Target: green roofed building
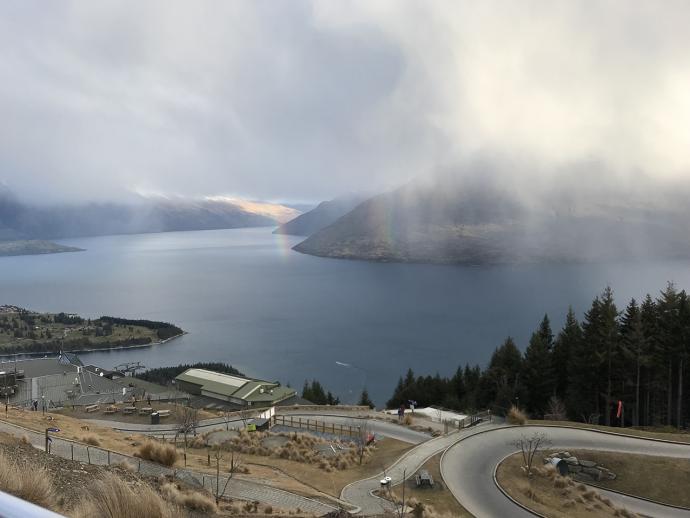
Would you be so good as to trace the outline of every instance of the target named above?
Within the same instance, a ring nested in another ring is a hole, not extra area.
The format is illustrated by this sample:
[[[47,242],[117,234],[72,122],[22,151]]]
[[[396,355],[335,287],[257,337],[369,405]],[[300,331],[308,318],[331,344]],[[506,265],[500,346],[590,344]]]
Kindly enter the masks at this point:
[[[295,396],[295,390],[288,387],[283,387],[279,383],[248,379],[236,376],[214,372],[209,370],[192,368],[185,371],[175,378],[176,383],[180,390],[199,396],[203,396],[219,400],[243,407],[268,407]]]

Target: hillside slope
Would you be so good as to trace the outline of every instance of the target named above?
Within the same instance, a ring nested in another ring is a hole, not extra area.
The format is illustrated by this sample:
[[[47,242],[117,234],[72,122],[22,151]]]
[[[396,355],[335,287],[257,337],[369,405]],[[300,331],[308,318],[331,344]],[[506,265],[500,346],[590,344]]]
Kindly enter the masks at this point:
[[[326,257],[383,261],[478,264],[529,262],[573,262],[649,258],[690,258],[690,233],[685,223],[690,214],[684,204],[650,203],[644,200],[624,199],[612,192],[600,192],[595,196],[568,196],[557,189],[545,195],[524,200],[506,187],[481,181],[465,181],[443,178],[434,182],[416,182],[366,201],[328,227],[319,231],[294,247],[296,251]]]
[[[353,209],[368,197],[362,194],[348,194],[321,203],[313,209],[283,224],[274,231],[275,234],[285,234],[301,236],[309,236],[322,229],[330,225]]]
[[[289,220],[299,215],[299,211],[282,205],[222,197],[209,197],[196,199],[179,197],[171,198],[142,198],[131,203],[90,203],[71,205],[38,206],[20,202],[7,190],[0,189],[0,240],[39,239],[51,239],[88,236],[192,230],[204,230],[264,226],[272,226]]]

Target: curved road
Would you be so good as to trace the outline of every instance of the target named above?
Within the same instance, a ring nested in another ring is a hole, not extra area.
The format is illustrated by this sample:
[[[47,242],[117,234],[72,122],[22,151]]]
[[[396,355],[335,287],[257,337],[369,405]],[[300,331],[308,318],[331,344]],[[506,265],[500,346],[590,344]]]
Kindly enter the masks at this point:
[[[328,424],[358,426],[364,419],[370,432],[412,444],[419,444],[430,439],[431,435],[396,424],[378,419],[352,415],[348,416],[341,413],[331,413],[323,411],[288,411],[279,412],[278,415],[318,419],[319,422],[324,422]],[[157,425],[128,423],[108,420],[90,419],[95,424],[124,432],[131,432],[161,436],[174,436],[177,432],[177,427],[172,423]],[[198,431],[226,430],[226,423],[223,417],[201,420],[197,426]],[[237,418],[228,422],[229,428],[233,429],[243,427],[244,423],[241,419]]]
[[[553,443],[548,449],[586,449],[682,458],[690,458],[690,445],[658,442],[641,438],[616,435],[576,428],[535,426],[496,428],[477,432],[464,438],[449,448],[442,459],[441,470],[446,484],[458,501],[471,513],[478,518],[503,516],[533,518],[534,515],[517,506],[503,494],[495,484],[493,478],[495,467],[503,458],[517,450],[511,443],[522,435],[530,435],[535,432],[545,432]],[[690,511],[672,508],[598,489],[618,505],[645,516],[658,517],[690,517]]]

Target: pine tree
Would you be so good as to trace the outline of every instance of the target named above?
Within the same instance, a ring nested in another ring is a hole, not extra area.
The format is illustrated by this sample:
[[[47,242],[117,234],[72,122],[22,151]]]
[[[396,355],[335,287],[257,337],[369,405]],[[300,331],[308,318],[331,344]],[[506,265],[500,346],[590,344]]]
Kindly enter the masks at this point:
[[[373,409],[375,405],[374,404],[370,397],[366,388],[364,388],[361,394],[358,405],[363,406],[367,406]]]
[[[552,357],[553,363],[553,372],[555,383],[555,393],[563,402],[566,398],[569,384],[571,368],[572,352],[579,349],[582,338],[582,330],[573,311],[572,307],[569,307],[565,324],[554,344]]]
[[[484,407],[493,405],[498,412],[506,413],[512,404],[519,403],[521,392],[521,384],[522,356],[512,337],[508,337],[502,346],[496,349],[491,358],[488,368],[480,380],[478,399],[479,404]]]
[[[544,334],[541,329],[533,334],[525,353],[523,365],[523,380],[526,396],[525,404],[530,413],[541,416],[544,414],[549,399],[554,392],[555,386],[553,374],[552,351],[547,341],[551,335]]]
[[[632,369],[628,370],[628,374],[634,376],[634,399],[633,416],[632,420],[633,426],[639,426],[640,422],[640,391],[642,368],[647,364],[647,351],[645,345],[645,339],[642,326],[641,311],[634,297],[626,308],[621,320],[621,342],[625,353],[627,357],[632,359]]]

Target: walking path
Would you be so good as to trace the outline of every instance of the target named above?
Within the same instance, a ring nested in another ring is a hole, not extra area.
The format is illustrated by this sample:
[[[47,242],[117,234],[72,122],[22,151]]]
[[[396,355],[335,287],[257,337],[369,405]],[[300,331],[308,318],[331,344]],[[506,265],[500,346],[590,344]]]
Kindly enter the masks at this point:
[[[369,478],[354,482],[345,487],[341,493],[341,499],[359,508],[362,515],[380,515],[386,510],[393,510],[394,506],[389,501],[373,495],[373,491],[380,489],[380,480],[385,476],[392,477],[391,487],[403,482],[403,478],[409,478],[428,460],[435,455],[446,450],[463,438],[475,432],[478,427],[472,427],[435,438],[420,444],[401,457],[391,466],[385,470],[385,472]],[[496,424],[482,423],[477,426],[483,429],[497,426]]]
[[[81,462],[97,465],[107,465],[127,461],[136,465],[141,473],[149,476],[170,475],[208,490],[214,493],[216,485],[216,477],[186,469],[173,469],[132,457],[60,438],[53,435],[50,448],[51,454]],[[337,509],[333,505],[261,484],[245,480],[232,479],[227,485],[223,496],[241,500],[256,501],[286,510],[300,509],[306,512],[322,515]],[[0,420],[0,431],[19,437],[27,436],[32,445],[40,450],[45,450],[45,434],[31,430]],[[226,485],[227,477],[220,476],[220,489]]]
[[[342,410],[330,412],[326,410],[316,411],[292,410],[279,411],[278,415],[315,418],[324,423],[339,425],[360,425],[362,421],[366,421],[366,425],[370,432],[414,444],[418,444],[428,440],[431,435],[414,430],[402,425],[374,418],[380,417],[380,413],[345,415]],[[112,420],[88,419],[94,424],[124,432],[131,432],[164,437],[174,436],[179,431],[174,422],[157,425],[121,422]],[[200,420],[196,428],[200,432],[238,428],[244,426],[244,421],[239,418],[234,418],[226,422],[223,417]],[[433,423],[434,427],[443,428],[439,423]]]

